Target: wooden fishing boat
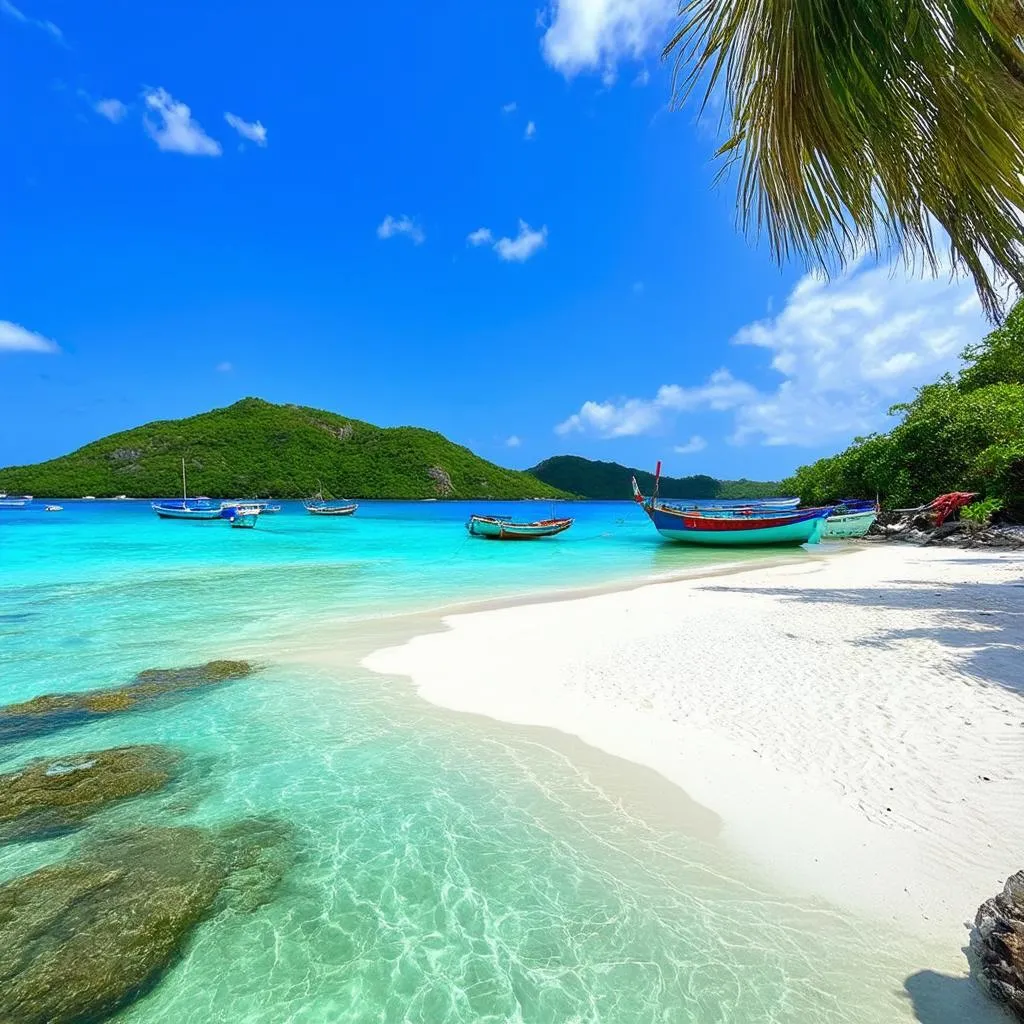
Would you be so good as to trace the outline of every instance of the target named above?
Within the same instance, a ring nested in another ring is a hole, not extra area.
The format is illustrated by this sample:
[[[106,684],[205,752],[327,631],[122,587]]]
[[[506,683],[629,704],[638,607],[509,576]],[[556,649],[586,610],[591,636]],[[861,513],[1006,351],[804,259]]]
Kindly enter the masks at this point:
[[[834,510],[830,507],[787,512],[769,511],[753,511],[747,515],[726,514],[679,508],[659,502],[656,497],[661,468],[660,461],[656,468],[654,494],[649,498],[643,497],[634,478],[633,483],[634,497],[643,508],[660,534],[667,539],[682,543],[709,546],[731,546],[796,545],[819,542],[825,520]]]
[[[863,511],[846,512],[842,507],[826,519],[821,534],[822,539],[843,539],[864,537],[877,518],[877,512],[873,507]]]
[[[517,523],[512,521],[510,517],[471,515],[466,524],[467,531],[472,536],[501,540],[527,540],[553,536],[563,532],[573,525],[574,520],[570,518],[555,518],[527,523]]]
[[[303,502],[306,511],[312,515],[345,517],[354,514],[358,507],[357,503],[345,499],[337,500],[328,500],[324,495],[322,485],[318,483],[318,490],[313,497]]]
[[[181,461],[183,496],[181,500],[160,501],[151,503],[152,510],[162,519],[171,519],[201,521],[211,521],[221,518],[222,506],[207,499],[188,499],[184,457]]]

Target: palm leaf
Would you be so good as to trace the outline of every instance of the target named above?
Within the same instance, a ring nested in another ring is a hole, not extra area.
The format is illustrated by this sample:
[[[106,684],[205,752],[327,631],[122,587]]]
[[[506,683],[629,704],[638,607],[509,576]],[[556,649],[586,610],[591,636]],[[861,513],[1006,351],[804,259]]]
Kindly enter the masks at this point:
[[[740,220],[745,230],[765,233],[777,260],[796,255],[828,269],[843,265],[867,248],[877,254],[896,247],[911,262],[921,253],[933,273],[948,265],[972,274],[985,311],[992,319],[1001,315],[1006,279],[1024,291],[1024,49],[1024,4],[1019,0],[683,0],[679,28],[664,51],[676,61],[674,96],[679,103],[702,87],[702,110],[711,97],[723,92],[730,139],[719,151],[725,171],[736,170]],[[949,238],[949,260],[944,259],[936,236]]]

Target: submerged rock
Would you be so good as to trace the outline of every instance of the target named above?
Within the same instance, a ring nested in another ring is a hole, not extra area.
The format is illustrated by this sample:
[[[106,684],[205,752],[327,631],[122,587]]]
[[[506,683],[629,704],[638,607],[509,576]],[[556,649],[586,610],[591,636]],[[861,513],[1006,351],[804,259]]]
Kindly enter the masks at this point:
[[[194,828],[149,828],[95,845],[79,859],[56,864],[0,886],[0,1022],[24,1024],[71,1024],[104,1019],[147,991],[178,956],[195,926],[225,904],[248,909],[267,899],[288,865],[288,827],[280,822],[253,819],[217,832]]]
[[[976,957],[982,980],[993,997],[1003,1002],[1024,1022],[1024,871],[1019,871],[1007,880],[1001,893],[983,903],[977,912],[969,946]]]
[[[78,828],[85,819],[113,803],[162,788],[174,775],[180,763],[180,755],[168,748],[146,745],[122,747],[76,754],[54,759],[39,759],[31,762],[18,771],[0,776],[0,842],[43,838]]]
[[[92,720],[97,716],[144,709],[165,704],[191,691],[243,678],[255,670],[249,662],[222,660],[179,669],[150,669],[139,673],[132,682],[123,686],[73,693],[43,695],[24,702],[0,708],[0,742],[22,739],[79,725]]]

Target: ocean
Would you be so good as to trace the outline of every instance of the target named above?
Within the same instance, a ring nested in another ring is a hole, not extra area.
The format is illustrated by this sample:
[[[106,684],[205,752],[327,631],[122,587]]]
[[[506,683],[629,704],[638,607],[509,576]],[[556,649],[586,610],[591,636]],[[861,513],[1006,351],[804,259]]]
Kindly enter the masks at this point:
[[[183,768],[166,789],[117,803],[67,834],[0,844],[0,882],[80,854],[100,837],[128,837],[153,826],[215,830],[255,820],[277,822],[287,837],[286,868],[267,895],[243,905],[222,901],[196,926],[169,967],[110,1018],[126,1022],[425,1022],[685,1022],[689,1024],[851,1024],[915,1019],[904,980],[929,958],[911,940],[816,901],[775,891],[730,853],[711,816],[662,779],[563,737],[443,711],[420,700],[406,681],[378,676],[359,666],[360,654],[436,624],[443,609],[607,586],[780,557],[777,552],[718,552],[663,544],[636,505],[586,502],[556,508],[577,518],[573,530],[547,542],[504,544],[469,538],[462,525],[471,510],[546,517],[552,505],[364,502],[352,519],[316,519],[292,502],[249,532],[214,523],[160,521],[145,502],[64,502],[64,512],[0,511],[0,704],[128,684],[141,670],[198,665],[213,659],[249,659],[258,669],[246,678],[180,693],[174,699],[0,737],[0,772],[14,772],[28,760],[151,743],[180,752]],[[350,651],[343,670],[315,655],[324,649]],[[822,557],[798,549],[784,558]]]

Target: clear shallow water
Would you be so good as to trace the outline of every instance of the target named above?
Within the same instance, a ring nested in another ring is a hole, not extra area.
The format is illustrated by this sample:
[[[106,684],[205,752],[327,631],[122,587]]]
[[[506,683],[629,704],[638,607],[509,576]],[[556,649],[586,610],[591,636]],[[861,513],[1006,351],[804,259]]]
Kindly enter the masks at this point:
[[[217,825],[255,814],[283,817],[295,826],[296,862],[272,902],[252,913],[226,911],[199,926],[182,959],[154,990],[117,1018],[131,1022],[282,1021],[564,1022],[858,1022],[911,1019],[901,983],[913,964],[929,965],[913,944],[821,906],[770,894],[703,828],[693,830],[684,795],[607,758],[598,770],[567,756],[559,739],[437,710],[420,702],[404,684],[365,673],[277,663],[271,658],[258,674],[155,711],[114,716],[80,728],[0,747],[0,770],[8,771],[29,756],[64,754],[128,743],[165,743],[186,753],[189,769],[172,791],[109,810],[91,829],[129,829],[141,822]],[[192,664],[246,650],[342,618],[355,636],[379,618],[468,600],[685,570],[723,558],[659,544],[639,510],[625,503],[573,506],[578,526],[551,544],[498,544],[463,539],[467,505],[367,503],[352,521],[318,520],[292,508],[246,532],[215,524],[160,522],[143,503],[68,503],[64,514],[4,514],[0,522],[0,702],[9,703],[42,693],[120,684],[145,667]],[[10,878],[75,851],[85,834],[47,842],[0,846],[0,878]],[[615,787],[617,774],[659,793],[658,808]]]

